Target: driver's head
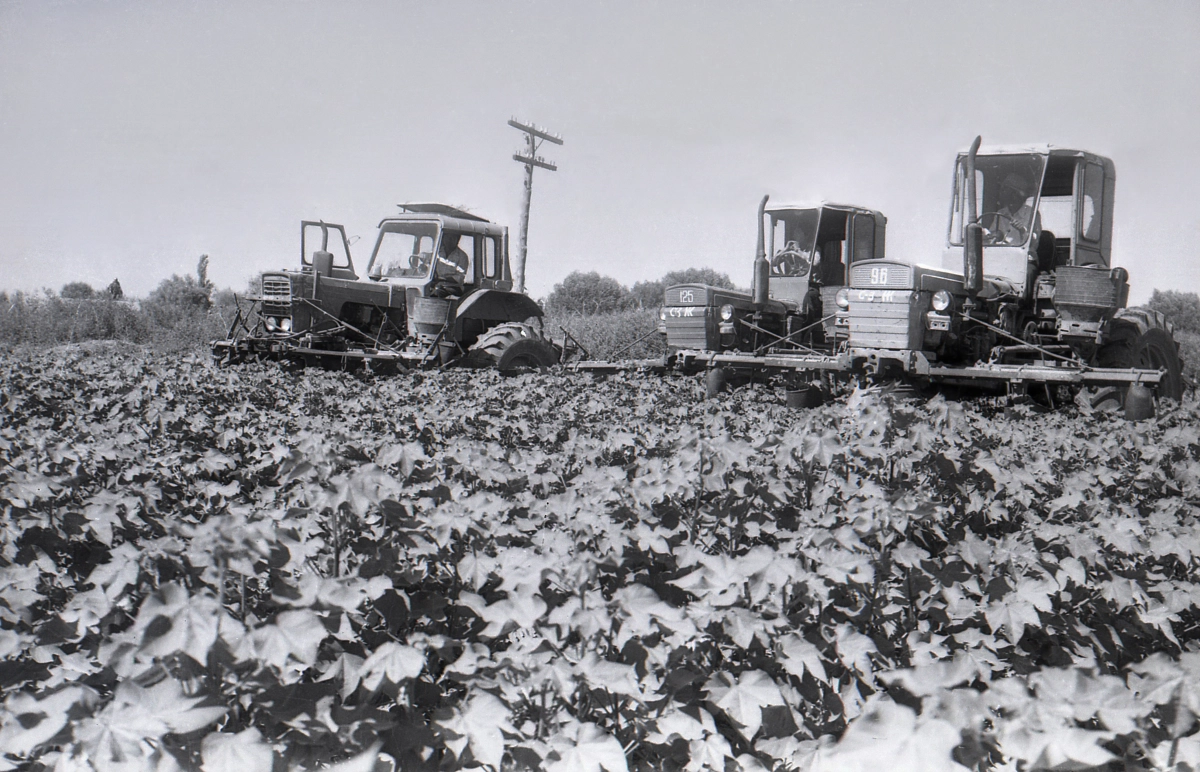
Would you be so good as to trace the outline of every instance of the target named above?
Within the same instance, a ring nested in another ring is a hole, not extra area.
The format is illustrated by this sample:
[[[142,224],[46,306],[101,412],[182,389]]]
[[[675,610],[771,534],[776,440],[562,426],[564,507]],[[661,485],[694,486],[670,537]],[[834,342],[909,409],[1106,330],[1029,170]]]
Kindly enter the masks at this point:
[[[1028,180],[1021,174],[1013,172],[1007,175],[1001,183],[999,197],[1000,202],[1010,208],[1018,208],[1023,205],[1030,195],[1030,188]]]
[[[457,233],[445,232],[442,239],[443,250],[446,254],[457,248],[461,236]]]

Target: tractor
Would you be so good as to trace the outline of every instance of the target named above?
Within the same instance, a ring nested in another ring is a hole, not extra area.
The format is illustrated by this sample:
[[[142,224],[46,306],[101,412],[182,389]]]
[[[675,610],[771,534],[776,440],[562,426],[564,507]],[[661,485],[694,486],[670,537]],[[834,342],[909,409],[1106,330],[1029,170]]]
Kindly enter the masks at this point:
[[[861,207],[827,203],[767,206],[768,196],[759,205],[758,241],[751,294],[694,283],[667,287],[660,315],[660,330],[665,333],[671,364],[687,373],[707,368],[709,394],[722,391],[727,382],[774,372],[788,373],[793,379],[843,369],[844,363],[838,352],[848,336],[844,294],[847,267],[884,257],[886,218],[879,212]]]
[[[244,314],[240,308],[226,339],[213,343],[213,354],[224,361],[253,357],[275,358],[301,364],[345,367],[357,364],[376,369],[461,365],[496,368],[504,372],[557,364],[562,350],[541,335],[541,308],[525,294],[513,291],[506,228],[458,208],[436,203],[401,204],[401,213],[382,219],[364,278],[356,272],[343,226],[324,222],[302,221],[300,269],[262,273],[260,291]]]
[[[1153,397],[1180,400],[1183,389],[1182,367],[1171,324],[1160,313],[1146,308],[1127,308],[1129,273],[1111,262],[1115,169],[1112,160],[1089,152],[1050,146],[985,148],[979,138],[956,159],[947,243],[939,266],[914,265],[888,260],[865,260],[850,267],[848,298],[848,354],[850,368],[869,379],[899,377],[921,384],[944,383],[1006,393],[1011,398],[1053,404],[1075,400],[1085,387],[1094,404],[1124,404],[1127,416],[1142,417],[1153,412]]]

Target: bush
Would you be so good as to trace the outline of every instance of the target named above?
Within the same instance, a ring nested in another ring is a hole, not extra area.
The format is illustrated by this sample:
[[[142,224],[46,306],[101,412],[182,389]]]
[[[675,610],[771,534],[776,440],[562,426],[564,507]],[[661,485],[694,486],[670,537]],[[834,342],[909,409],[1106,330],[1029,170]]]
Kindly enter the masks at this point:
[[[666,351],[665,340],[657,331],[657,316],[655,310],[632,308],[603,314],[551,313],[545,318],[545,329],[548,336],[557,340],[561,337],[563,328],[570,333],[592,358],[641,359],[664,355]]]
[[[140,343],[149,340],[150,324],[133,304],[101,297],[85,300],[56,296],[47,291],[41,295],[18,292],[11,295],[0,291],[0,341],[11,346],[22,345],[47,346],[93,340],[117,339]]]
[[[65,285],[60,292],[60,296],[65,299],[90,299],[96,296],[95,290],[88,284],[84,282],[72,282]]]
[[[1183,292],[1171,290],[1163,291],[1155,289],[1147,306],[1166,315],[1175,326],[1177,331],[1185,331],[1195,334],[1200,334],[1200,295],[1194,292]]]
[[[203,286],[192,276],[183,276],[173,275],[158,286],[141,305],[155,323],[163,327],[172,328],[187,320],[205,315],[212,306],[209,288]]]
[[[547,309],[560,314],[600,314],[624,310],[636,304],[627,288],[611,277],[603,276],[596,272],[583,273],[577,271],[568,275],[561,284],[557,284],[545,302]]]
[[[1183,372],[1186,377],[1194,382],[1200,377],[1200,333],[1177,330],[1174,336],[1179,345],[1183,368]]]
[[[633,286],[631,293],[640,307],[656,309],[662,305],[665,288],[679,284],[698,283],[726,289],[737,289],[728,275],[709,268],[692,268],[687,270],[669,272],[660,279],[655,281],[638,282]]]

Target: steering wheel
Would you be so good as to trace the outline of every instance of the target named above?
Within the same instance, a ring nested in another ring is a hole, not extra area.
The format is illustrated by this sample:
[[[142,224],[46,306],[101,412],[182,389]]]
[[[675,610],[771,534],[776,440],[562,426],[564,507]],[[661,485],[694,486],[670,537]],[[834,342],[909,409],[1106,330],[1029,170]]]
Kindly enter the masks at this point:
[[[809,271],[810,263],[808,256],[801,252],[793,250],[784,250],[777,254],[772,261],[772,273],[776,275],[787,276],[799,275]]]
[[[1001,242],[1009,244],[1018,243],[1007,236],[996,238],[1002,226],[1002,221],[1006,221],[1011,227],[1017,231],[1017,237],[1023,241],[1028,232],[1026,227],[1007,214],[994,211],[981,214],[979,220],[982,226],[985,218],[993,218],[993,227],[984,226],[993,243]]]

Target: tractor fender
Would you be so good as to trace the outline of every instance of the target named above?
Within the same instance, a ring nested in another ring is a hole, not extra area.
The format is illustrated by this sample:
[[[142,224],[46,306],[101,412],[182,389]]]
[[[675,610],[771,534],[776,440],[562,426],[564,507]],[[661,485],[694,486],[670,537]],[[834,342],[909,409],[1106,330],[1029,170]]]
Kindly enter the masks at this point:
[[[483,289],[470,295],[461,301],[455,315],[457,319],[475,318],[498,322],[519,322],[532,317],[541,317],[543,312],[539,305],[525,294],[498,290]]]

